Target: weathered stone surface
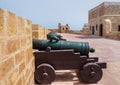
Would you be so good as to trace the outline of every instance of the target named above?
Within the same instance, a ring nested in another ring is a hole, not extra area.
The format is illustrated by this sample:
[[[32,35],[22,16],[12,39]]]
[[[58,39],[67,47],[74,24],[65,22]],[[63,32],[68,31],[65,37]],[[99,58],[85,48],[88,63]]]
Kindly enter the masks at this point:
[[[23,82],[23,81],[21,77],[20,78],[15,85],[25,85],[21,83]]]
[[[32,36],[30,35],[31,36],[27,36],[26,41],[27,46],[33,44],[31,43],[32,41]]]
[[[19,72],[17,67],[10,75],[8,79],[7,80],[9,81],[6,81],[10,84],[8,85],[14,85],[14,83],[15,83],[17,78],[19,77]]]
[[[17,65],[23,61],[24,59],[24,52],[22,50],[21,52],[15,55],[15,65]]]
[[[27,45],[27,41],[26,37],[20,37],[20,41],[21,45],[20,43],[21,47],[21,48],[26,46]]]
[[[0,80],[0,85],[7,85],[7,80],[5,78],[4,80]]]
[[[27,20],[25,20],[25,30],[26,34],[31,34],[32,30],[32,25],[31,21]]]
[[[6,22],[7,27],[7,32],[8,36],[12,36],[17,34],[17,26],[16,17],[17,19],[16,15],[10,12],[9,13],[8,17],[4,17],[8,19],[6,20],[7,24]],[[7,13],[7,12],[6,11],[6,13]]]
[[[30,21],[17,16],[14,14],[5,10],[0,9],[0,85],[25,85],[26,80],[31,81],[29,76],[32,76],[34,79],[33,71],[34,67],[33,66],[33,62],[31,61],[33,57],[32,52],[32,30],[31,25],[32,27],[32,22]],[[26,78],[24,81],[24,73],[26,73]],[[29,68],[27,67],[28,65],[29,67]],[[27,63],[26,61],[27,59]],[[26,70],[27,69],[29,70]]]
[[[2,60],[7,53],[6,40],[2,38],[0,38],[0,56]]]
[[[27,48],[28,58],[29,62],[33,57],[32,50],[33,52],[32,47],[28,49]]]
[[[120,22],[119,24],[120,20],[120,14],[119,16],[120,12],[120,9],[119,11],[120,7],[120,3],[118,2],[105,2],[101,4],[94,8],[89,11],[89,27],[90,35],[94,35],[101,36],[114,39],[119,39],[120,37],[119,38],[117,34],[118,34],[120,33],[119,28],[120,30]],[[113,32],[118,32],[116,33]]]
[[[25,61],[24,61],[20,64],[19,69],[19,73],[23,72],[25,68]]]
[[[0,9],[0,37],[3,36],[4,36],[4,23],[5,25],[4,20],[4,10]]]
[[[10,70],[14,68],[14,58],[12,57],[10,58],[5,61],[1,63],[0,64],[0,72],[1,70],[0,74],[1,78],[0,76],[0,80],[6,76],[8,75],[6,74],[10,72],[8,71],[12,71]]]
[[[13,39],[15,38],[8,40],[7,43],[8,54],[12,53],[16,51],[20,48],[20,42],[19,38]]]
[[[25,22],[23,18],[21,17],[17,17],[17,26],[18,34],[19,36],[24,35],[25,35]]]
[[[32,35],[33,39],[46,39],[46,36],[50,31],[44,27],[36,24],[37,25],[32,25]]]
[[[32,35],[33,35],[33,39],[38,39],[39,35],[39,32],[33,32]]]

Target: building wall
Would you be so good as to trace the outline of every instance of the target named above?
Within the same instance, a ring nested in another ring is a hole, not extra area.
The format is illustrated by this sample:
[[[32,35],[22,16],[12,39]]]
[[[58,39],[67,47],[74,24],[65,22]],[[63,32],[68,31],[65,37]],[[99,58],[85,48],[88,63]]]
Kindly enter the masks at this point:
[[[32,22],[28,20],[22,18],[8,11],[1,9],[0,10],[0,85],[33,85],[34,83],[34,74],[33,76],[34,70],[34,58],[32,54]]]
[[[70,30],[70,28],[68,24],[64,25],[66,26],[62,25],[61,24],[60,22],[58,25],[58,29],[60,33],[68,33]]]
[[[120,37],[117,36],[120,34],[120,31],[118,31],[120,28],[120,3],[118,2],[105,2],[101,4],[94,8],[89,11],[89,26],[90,34],[93,35],[101,36],[114,39],[120,39]],[[101,30],[101,26],[103,29],[104,30]],[[102,32],[102,36],[101,34]]]
[[[32,27],[32,35],[33,39],[46,39],[48,37],[46,36],[50,31],[44,27],[37,24],[33,24]]]
[[[88,24],[84,24],[83,29],[82,27],[81,34],[84,35],[89,35],[90,34],[89,31],[89,25]]]

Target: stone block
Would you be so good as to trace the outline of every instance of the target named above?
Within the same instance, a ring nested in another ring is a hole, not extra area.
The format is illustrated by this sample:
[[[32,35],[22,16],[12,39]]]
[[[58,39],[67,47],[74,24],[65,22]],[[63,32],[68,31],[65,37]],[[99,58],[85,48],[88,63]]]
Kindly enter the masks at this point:
[[[26,66],[27,65],[29,61],[28,60],[28,54],[26,49],[24,52],[24,53],[25,65]]]
[[[31,36],[27,36],[26,41],[27,45],[31,45],[32,47],[32,36],[30,35]]]
[[[23,72],[25,68],[25,61],[24,61],[20,64],[19,69],[19,73]]]
[[[4,20],[4,10],[0,9],[0,38],[2,36],[3,38],[4,34],[4,23],[5,25]]]
[[[28,60],[30,61],[33,57],[32,48],[30,48],[27,50],[28,54]]]
[[[34,85],[34,79],[33,75],[34,75],[33,73],[30,77],[30,80],[28,81],[28,85]]]
[[[22,50],[21,52],[15,55],[15,65],[19,64],[20,63],[24,60],[24,52]]]
[[[5,78],[4,80],[0,80],[0,85],[7,85],[7,80]]]
[[[34,80],[33,73],[33,69],[32,69],[27,80],[26,79],[25,85],[34,85]]]
[[[28,20],[25,20],[25,30],[26,34],[30,34],[31,36],[32,32],[32,22]]]
[[[14,85],[14,84],[18,78],[19,76],[19,72],[17,67],[9,76],[8,81],[6,81],[10,84],[7,85]]]
[[[25,56],[26,60],[26,64],[28,64],[33,57],[32,51],[32,47],[31,47],[27,49],[25,53],[26,53],[26,58]]]
[[[10,36],[16,35],[17,33],[17,19],[16,15],[10,12],[8,12],[9,13],[8,17],[4,17],[8,19],[6,19],[7,30],[5,31],[7,31],[7,35]],[[7,14],[7,11],[6,13],[4,14]]]
[[[33,39],[39,39],[39,32],[34,32],[32,33]]]
[[[30,73],[29,72],[31,71],[28,70],[28,66],[27,69],[24,70],[23,82],[25,83],[28,78]]]
[[[6,58],[10,56],[6,56],[8,53],[8,49],[6,45],[7,40],[3,38],[0,38],[0,55],[1,59],[5,59]]]
[[[20,40],[21,43],[21,47],[25,47],[27,43],[27,40],[25,36],[23,37],[21,37]]]
[[[21,76],[20,78],[16,83],[15,85],[23,85],[23,80]]]
[[[19,34],[20,36],[25,34],[25,20],[23,18],[19,17],[17,17],[17,22],[18,30],[17,28],[18,32],[18,36]]]
[[[32,30],[39,30],[39,28],[40,28],[38,24],[35,25],[34,23],[32,26]]]
[[[7,44],[8,54],[10,54],[16,51],[20,48],[20,42],[19,38],[14,38],[9,40],[8,39]]]
[[[8,74],[14,67],[14,58],[13,57],[8,59],[7,60],[2,62],[1,64],[0,62],[0,72],[1,70],[0,75],[0,81],[3,77],[7,76],[7,72]]]

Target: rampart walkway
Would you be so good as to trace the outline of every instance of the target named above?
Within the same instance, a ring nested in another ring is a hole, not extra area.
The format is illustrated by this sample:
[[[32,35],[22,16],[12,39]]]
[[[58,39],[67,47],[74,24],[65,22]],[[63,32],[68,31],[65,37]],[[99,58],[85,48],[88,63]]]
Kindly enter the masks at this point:
[[[92,54],[90,52],[90,56],[95,56],[99,57],[100,61],[104,61],[107,62],[107,69],[104,69],[103,72],[104,73],[102,78],[101,81],[98,82],[98,84],[85,84],[80,81],[80,83],[78,80],[74,72],[73,71],[69,71],[65,73],[64,71],[60,71],[58,75],[56,77],[55,82],[52,83],[52,85],[120,85],[120,41],[115,40],[105,39],[100,37],[90,36],[91,37],[86,36],[71,34],[61,34],[63,37],[69,41],[76,41],[81,42],[81,41],[85,42],[89,42],[91,47],[95,48],[96,50],[96,52]]]

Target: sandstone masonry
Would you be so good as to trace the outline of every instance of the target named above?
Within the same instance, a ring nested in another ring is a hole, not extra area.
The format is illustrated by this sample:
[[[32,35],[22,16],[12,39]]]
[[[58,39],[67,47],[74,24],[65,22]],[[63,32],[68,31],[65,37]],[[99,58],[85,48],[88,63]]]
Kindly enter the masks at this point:
[[[101,4],[94,8],[89,11],[89,30],[91,35],[103,36],[109,38],[116,39],[120,39],[120,2],[105,2]]]
[[[64,25],[61,25],[61,23],[58,23],[58,32],[63,33],[68,33],[70,30],[70,26],[68,24]]]
[[[0,10],[0,85],[33,85],[34,83],[34,74],[33,76],[34,70],[34,58],[32,54],[32,22],[28,20],[22,18],[8,11],[1,9]]]
[[[32,27],[32,35],[33,39],[46,39],[47,36],[46,36],[50,31],[44,27],[37,24],[33,24]]]

